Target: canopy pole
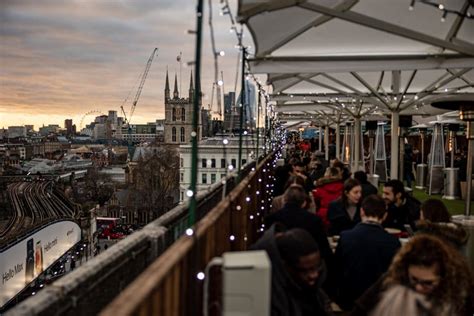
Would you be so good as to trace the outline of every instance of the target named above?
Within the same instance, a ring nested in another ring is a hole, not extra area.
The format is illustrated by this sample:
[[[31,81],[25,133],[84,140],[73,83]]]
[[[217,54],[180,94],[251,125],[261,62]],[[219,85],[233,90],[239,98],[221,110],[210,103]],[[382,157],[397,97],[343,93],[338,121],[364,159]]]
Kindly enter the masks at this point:
[[[471,198],[472,183],[473,163],[474,137],[474,121],[467,121],[467,131],[466,133],[468,141],[467,165],[466,186],[466,190],[465,213],[466,217],[471,215],[471,203],[472,205]]]
[[[244,115],[245,93],[245,71],[246,53],[246,49],[243,45],[242,48],[242,60],[241,89],[241,102],[240,106],[239,139],[239,144],[238,159],[237,166],[238,164],[237,175],[238,173],[237,182],[239,183],[241,179],[242,155],[243,132]]]
[[[324,137],[325,149],[325,159],[328,163],[329,161],[329,129],[328,122],[325,127]]]
[[[340,153],[340,145],[341,147],[340,140],[340,125],[338,121],[336,124],[336,158],[339,160],[341,160]]]
[[[319,129],[319,135],[318,150],[321,151],[322,151],[322,128],[320,124]]]
[[[399,124],[399,116],[400,116],[399,112],[395,111],[393,111],[391,117],[391,157],[390,172],[390,176],[391,180],[396,179],[397,179],[398,175],[398,162],[399,142],[398,136]]]
[[[353,168],[352,172],[358,171],[359,170],[360,152],[360,147],[361,123],[360,117],[355,117],[354,126],[354,153]]]

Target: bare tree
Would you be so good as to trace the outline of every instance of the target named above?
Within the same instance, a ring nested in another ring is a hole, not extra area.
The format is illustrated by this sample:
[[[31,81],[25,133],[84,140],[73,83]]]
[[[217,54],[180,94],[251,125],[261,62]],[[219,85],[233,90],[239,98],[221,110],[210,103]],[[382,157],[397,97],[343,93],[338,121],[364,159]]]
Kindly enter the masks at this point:
[[[179,191],[179,156],[176,150],[171,147],[163,146],[162,147],[154,148],[148,151],[144,156],[139,159],[137,166],[134,171],[134,177],[135,181],[133,191],[142,198],[142,207],[143,211],[148,211],[154,219],[171,208],[173,203],[176,199]]]

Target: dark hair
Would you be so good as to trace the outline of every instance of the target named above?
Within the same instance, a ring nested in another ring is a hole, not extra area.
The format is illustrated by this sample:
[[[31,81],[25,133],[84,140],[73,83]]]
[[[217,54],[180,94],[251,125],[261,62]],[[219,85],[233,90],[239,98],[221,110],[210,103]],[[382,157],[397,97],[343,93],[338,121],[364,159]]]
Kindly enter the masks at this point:
[[[304,187],[305,183],[304,179],[301,176],[297,175],[291,175],[286,182],[284,189],[288,189],[291,185],[296,184],[300,185],[300,186]]]
[[[340,162],[342,161],[336,160],[338,161],[334,161],[333,166],[335,168],[339,168],[337,169],[343,170],[345,167],[344,163]]]
[[[450,222],[451,217],[445,205],[441,200],[435,199],[429,199],[424,201],[421,206],[421,210],[423,214],[424,219],[435,223],[440,222]]]
[[[383,198],[375,194],[373,194],[368,196],[364,199],[362,203],[362,207],[366,216],[375,217],[382,219],[384,215],[386,212],[386,206],[385,202]]]
[[[318,245],[309,232],[300,228],[294,228],[278,235],[275,240],[278,250],[283,261],[292,267],[294,267],[297,265],[300,258],[319,251]]]
[[[366,172],[362,171],[358,171],[354,173],[354,179],[358,180],[360,183],[364,184],[368,182],[367,180],[367,176]]]
[[[306,200],[306,196],[308,195],[303,188],[299,185],[290,185],[285,192],[285,204],[287,204],[301,208]]]
[[[391,187],[394,195],[401,193],[401,197],[402,199],[406,197],[406,195],[403,183],[399,180],[395,179],[387,181],[384,185],[384,187]]]
[[[359,181],[355,179],[349,178],[344,182],[343,193],[341,197],[343,204],[346,208],[349,204],[349,202],[346,193],[350,192],[354,187],[359,186],[361,185]]]

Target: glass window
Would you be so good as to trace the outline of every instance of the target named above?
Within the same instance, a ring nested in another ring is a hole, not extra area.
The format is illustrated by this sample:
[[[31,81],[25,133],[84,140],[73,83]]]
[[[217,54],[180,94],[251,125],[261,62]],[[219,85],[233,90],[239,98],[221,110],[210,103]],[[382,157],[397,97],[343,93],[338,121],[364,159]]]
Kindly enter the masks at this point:
[[[172,127],[172,142],[176,142],[176,128],[174,127]]]
[[[180,167],[184,167],[184,159],[182,158],[180,158]]]
[[[185,142],[185,129],[186,128],[182,127],[180,129],[180,142],[183,142],[181,143]]]
[[[211,174],[211,184],[216,182],[216,174]]]
[[[204,173],[202,175],[202,184],[207,184],[207,175],[208,174]]]
[[[225,159],[221,159],[221,168],[225,168],[226,167],[226,163]]]
[[[172,121],[176,121],[176,110],[174,107],[172,110]]]
[[[207,168],[207,160],[203,158],[202,160],[201,158],[202,164],[202,168]]]
[[[186,118],[185,112],[185,108],[182,108],[181,111],[181,121],[185,122]]]
[[[184,199],[184,193],[185,192],[181,191],[181,201],[185,200]]]
[[[233,169],[237,168],[236,161],[236,159],[231,159],[231,165],[235,168]]]
[[[184,180],[184,174],[182,173],[180,173],[180,182],[183,182]]]
[[[211,159],[211,168],[216,168],[216,159]]]

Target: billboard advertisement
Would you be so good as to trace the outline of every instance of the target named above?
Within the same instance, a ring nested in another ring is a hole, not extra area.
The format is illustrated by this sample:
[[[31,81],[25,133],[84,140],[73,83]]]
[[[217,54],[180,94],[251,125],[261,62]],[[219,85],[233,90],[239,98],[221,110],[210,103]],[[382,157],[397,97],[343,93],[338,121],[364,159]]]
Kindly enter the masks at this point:
[[[2,279],[0,283],[0,306],[2,306],[14,297],[39,275],[77,243],[81,240],[81,229],[77,223],[70,221],[60,221],[52,224],[29,236],[7,249],[0,253],[0,270]]]

